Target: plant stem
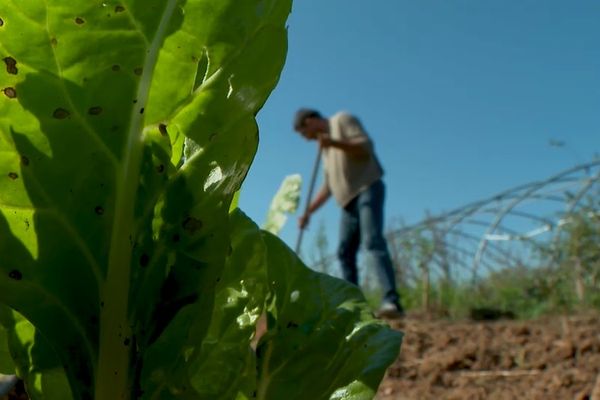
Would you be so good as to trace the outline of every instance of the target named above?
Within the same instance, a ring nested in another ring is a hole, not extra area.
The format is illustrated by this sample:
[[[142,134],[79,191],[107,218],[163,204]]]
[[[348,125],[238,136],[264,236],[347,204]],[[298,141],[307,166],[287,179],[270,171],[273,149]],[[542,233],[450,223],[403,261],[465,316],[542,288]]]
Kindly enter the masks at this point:
[[[132,240],[136,239],[135,208],[136,196],[140,178],[141,163],[144,144],[143,130],[145,121],[144,108],[147,102],[158,54],[166,36],[167,29],[179,0],[167,0],[157,30],[148,50],[138,88],[137,97],[138,103],[131,111],[130,123],[121,167],[117,172],[117,186],[111,246],[107,274],[102,293],[104,305],[101,311],[98,365],[95,384],[95,400],[129,400],[132,394],[132,385],[130,373],[132,365],[131,359],[133,352],[127,344],[131,341],[131,328],[128,316],[131,266],[132,262]]]

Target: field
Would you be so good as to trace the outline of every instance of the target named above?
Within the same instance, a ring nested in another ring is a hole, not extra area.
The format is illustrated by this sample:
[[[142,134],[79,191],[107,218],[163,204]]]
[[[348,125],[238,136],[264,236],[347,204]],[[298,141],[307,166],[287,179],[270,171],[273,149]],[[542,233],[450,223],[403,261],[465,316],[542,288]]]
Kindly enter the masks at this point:
[[[479,322],[469,321],[453,322],[441,320],[433,320],[413,315],[400,322],[391,322],[392,326],[405,332],[405,338],[400,356],[388,371],[377,398],[381,400],[425,399],[488,399],[492,400],[525,399],[555,399],[600,400],[600,315],[593,313],[574,316],[547,317],[531,321],[500,320]]]

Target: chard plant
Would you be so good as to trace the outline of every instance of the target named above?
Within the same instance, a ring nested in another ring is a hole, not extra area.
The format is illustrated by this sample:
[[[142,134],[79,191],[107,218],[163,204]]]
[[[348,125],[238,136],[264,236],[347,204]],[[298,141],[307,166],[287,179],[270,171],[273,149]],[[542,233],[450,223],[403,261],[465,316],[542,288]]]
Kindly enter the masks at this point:
[[[279,78],[287,50],[286,20],[291,10],[291,0],[2,0],[0,7],[0,300],[0,358],[0,374],[16,373],[24,380],[31,399],[360,399],[373,397],[383,373],[398,354],[401,336],[373,318],[358,289],[339,280],[309,271],[289,248],[271,234],[261,230],[237,208],[234,200],[254,156],[259,138],[255,117]],[[254,352],[250,346],[257,318],[266,310],[269,328]],[[183,156],[186,139],[198,145],[188,158]]]
[[[262,227],[266,231],[278,235],[285,224],[287,220],[288,214],[294,214],[297,210],[299,204],[302,181],[302,177],[298,174],[293,174],[285,177],[272,200],[268,211],[266,220]]]

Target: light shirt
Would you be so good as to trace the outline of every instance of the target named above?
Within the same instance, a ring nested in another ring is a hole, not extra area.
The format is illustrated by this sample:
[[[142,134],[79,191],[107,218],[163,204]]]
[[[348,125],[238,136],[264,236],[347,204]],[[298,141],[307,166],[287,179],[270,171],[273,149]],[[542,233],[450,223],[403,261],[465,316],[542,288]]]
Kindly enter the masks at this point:
[[[359,120],[355,117],[345,112],[340,112],[329,118],[329,134],[331,139],[338,140],[357,138],[364,140],[364,145],[368,152],[368,156],[353,156],[342,150],[332,147],[323,149],[322,159],[324,164],[325,178],[326,183],[337,202],[343,208],[359,194],[383,176],[383,170],[375,154],[373,145]]]

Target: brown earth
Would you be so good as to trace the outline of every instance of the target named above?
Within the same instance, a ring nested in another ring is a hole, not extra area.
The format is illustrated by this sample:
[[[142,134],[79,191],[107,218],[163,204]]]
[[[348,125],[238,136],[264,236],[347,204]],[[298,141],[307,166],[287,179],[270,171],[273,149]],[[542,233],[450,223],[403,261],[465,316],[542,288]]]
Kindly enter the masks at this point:
[[[429,320],[412,315],[401,321],[390,321],[391,326],[406,333],[399,358],[389,369],[378,393],[377,400],[432,399],[504,400],[515,399],[600,400],[600,313],[572,316],[547,317],[532,321],[499,320],[486,322]]]

